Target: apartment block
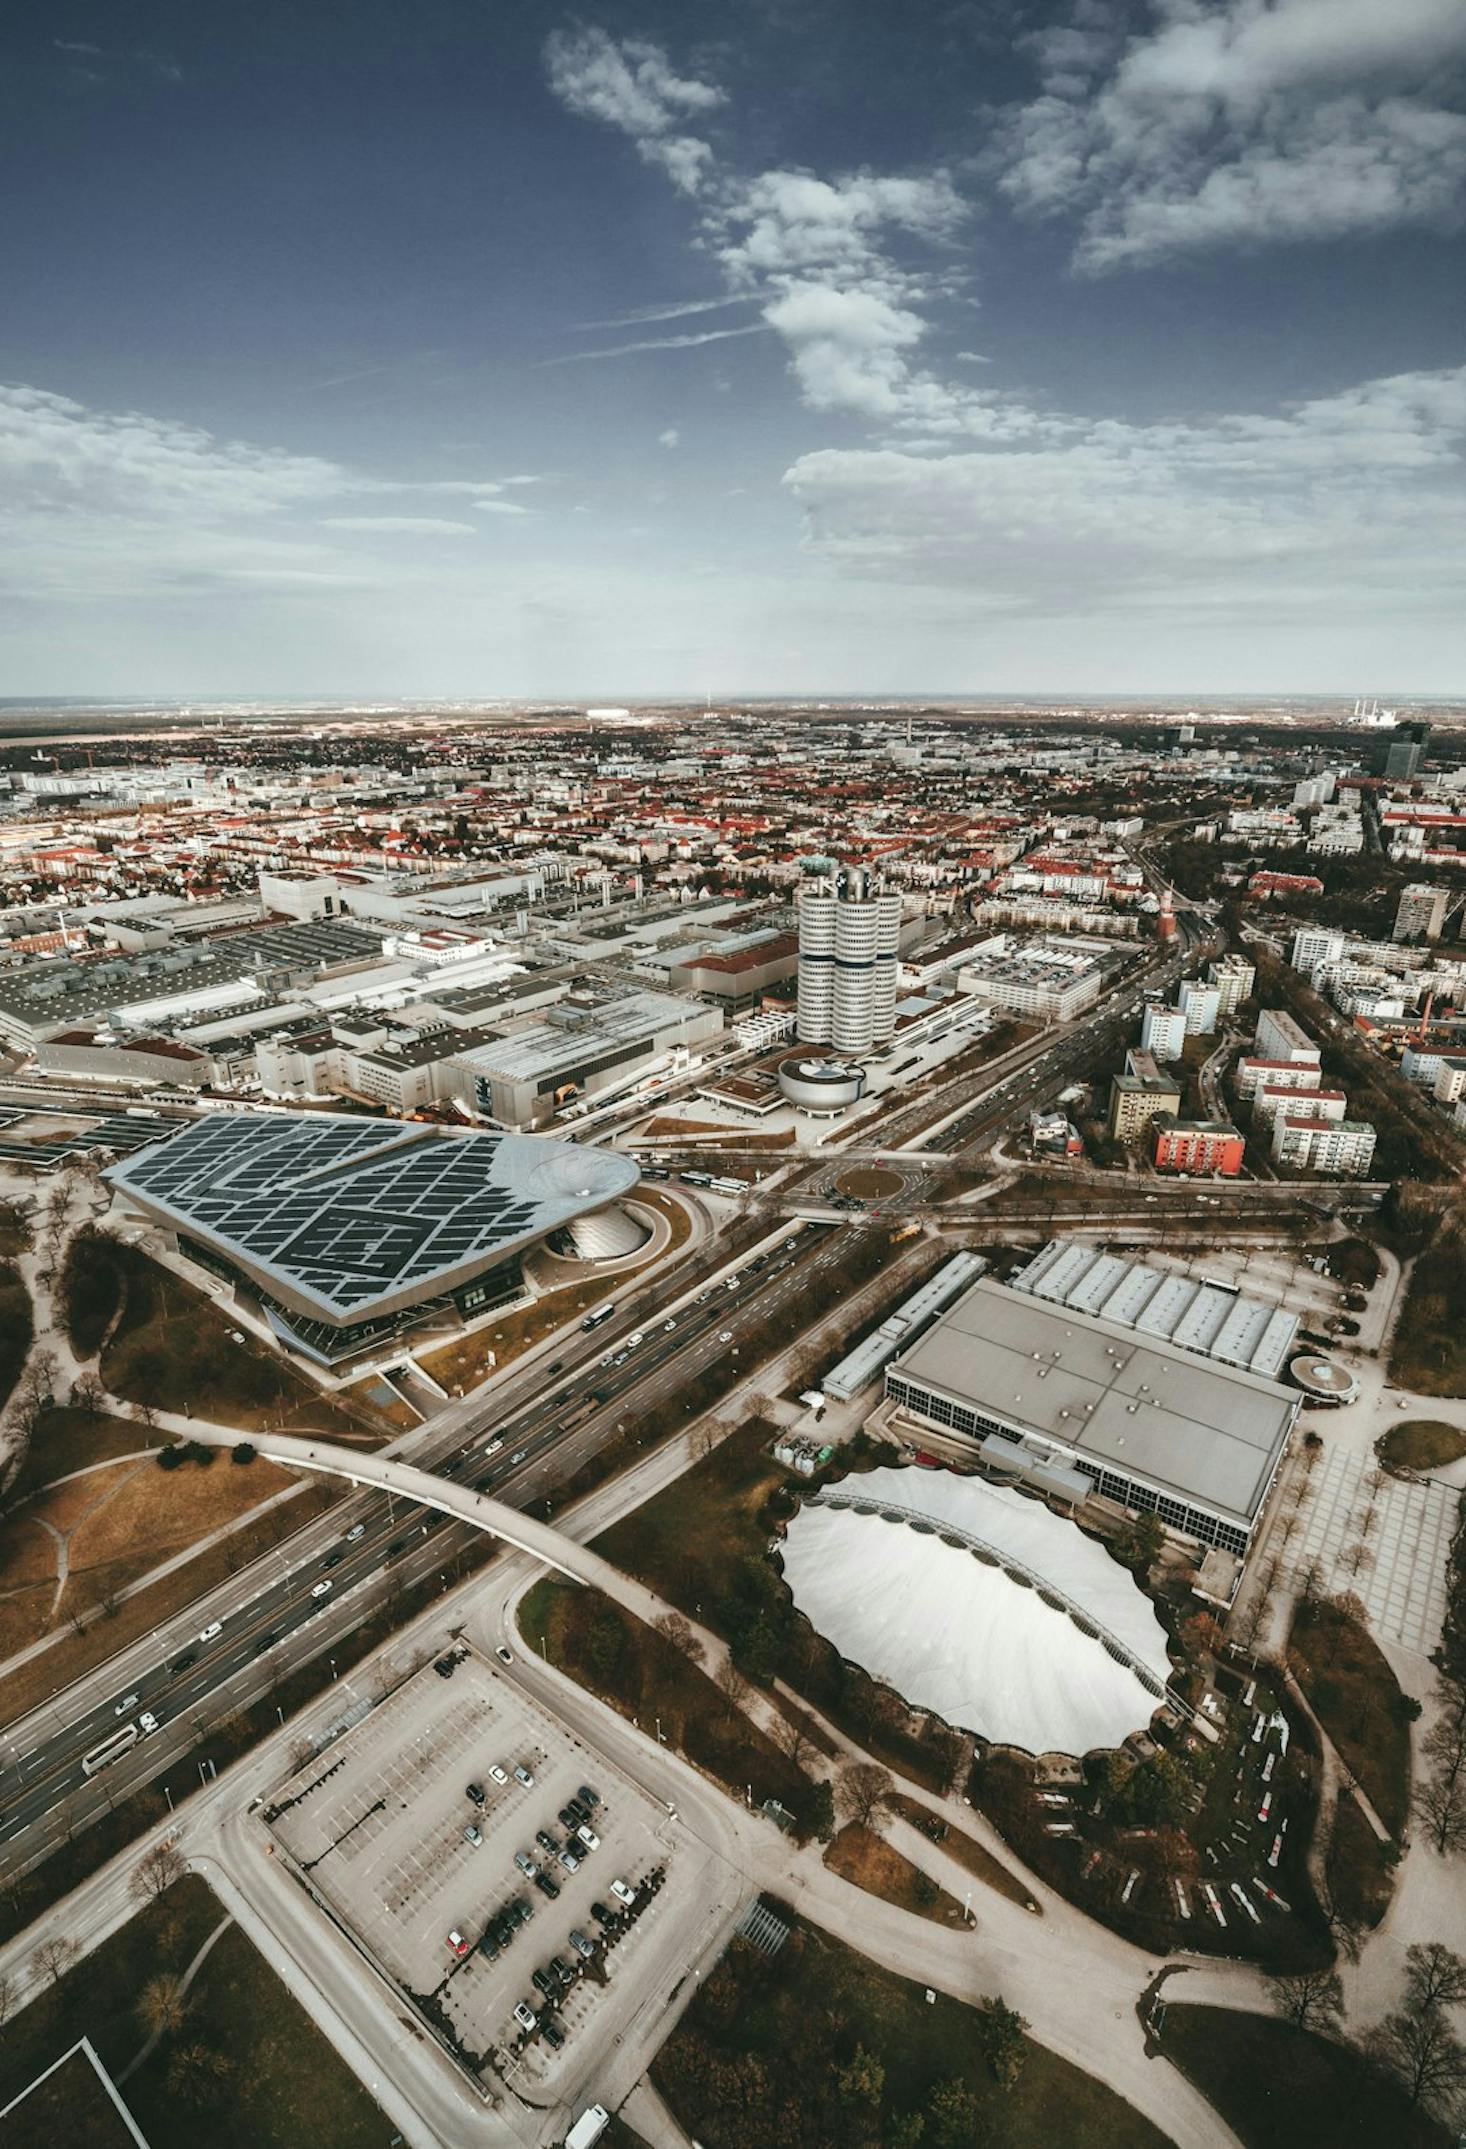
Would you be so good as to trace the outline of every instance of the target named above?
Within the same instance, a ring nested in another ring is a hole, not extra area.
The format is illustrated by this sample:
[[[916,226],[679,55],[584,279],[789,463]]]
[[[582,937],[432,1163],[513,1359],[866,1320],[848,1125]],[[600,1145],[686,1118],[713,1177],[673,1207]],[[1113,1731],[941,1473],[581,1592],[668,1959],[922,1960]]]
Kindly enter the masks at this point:
[[[1317,1062],[1320,1056],[1318,1048],[1292,1016],[1281,1010],[1263,1010],[1259,1017],[1254,1044],[1255,1055],[1260,1058],[1282,1060],[1297,1063]]]
[[[1317,1058],[1310,1062],[1248,1057],[1238,1061],[1236,1076],[1238,1092],[1243,1101],[1252,1101],[1263,1084],[1301,1091],[1310,1091],[1321,1086],[1321,1070]]]
[[[1173,1061],[1180,1058],[1184,1049],[1186,1030],[1185,1016],[1180,1009],[1150,1005],[1143,1010],[1140,1047],[1160,1061]]]
[[[1219,1018],[1225,1019],[1234,1013],[1240,1004],[1252,996],[1256,975],[1255,966],[1239,953],[1230,953],[1209,965],[1207,974],[1209,983],[1217,989]]]
[[[1275,1129],[1279,1118],[1291,1112],[1338,1123],[1347,1117],[1347,1094],[1341,1090],[1316,1088],[1301,1089],[1279,1084],[1262,1084],[1256,1092],[1253,1101],[1253,1119],[1258,1126]]]
[[[1369,1123],[1346,1120],[1337,1122],[1301,1114],[1280,1116],[1275,1128],[1271,1153],[1275,1161],[1302,1169],[1342,1176],[1364,1177],[1372,1164],[1376,1143],[1376,1131]]]
[[[1219,1015],[1220,997],[1218,988],[1214,985],[1183,979],[1178,990],[1178,1008],[1183,1017],[1187,1036],[1208,1035],[1215,1031]]]
[[[1127,1072],[1112,1078],[1108,1118],[1109,1131],[1113,1138],[1125,1142],[1137,1139],[1158,1114],[1177,1112],[1181,1101],[1181,1088],[1170,1076],[1162,1074],[1154,1058],[1149,1053],[1133,1052],[1128,1056]]]
[[[1423,883],[1411,883],[1400,892],[1391,938],[1398,942],[1422,938],[1434,940],[1440,937],[1444,929],[1448,912],[1450,891],[1447,887]]]
[[[1186,1121],[1164,1112],[1154,1121],[1155,1147],[1153,1161],[1158,1170],[1234,1177],[1241,1171],[1245,1147],[1243,1135],[1231,1123],[1219,1120]]]
[[[1340,930],[1316,926],[1304,926],[1295,931],[1289,958],[1292,967],[1310,977],[1321,968],[1333,965],[1343,959],[1348,943],[1348,936]]]

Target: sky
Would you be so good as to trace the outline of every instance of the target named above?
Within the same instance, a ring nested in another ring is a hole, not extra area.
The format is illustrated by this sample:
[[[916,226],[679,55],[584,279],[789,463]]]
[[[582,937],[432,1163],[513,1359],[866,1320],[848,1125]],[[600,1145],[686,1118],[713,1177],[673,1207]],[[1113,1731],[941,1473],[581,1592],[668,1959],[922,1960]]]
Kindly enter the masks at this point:
[[[0,35],[0,695],[310,698],[994,694],[1466,694],[1466,0],[739,0],[612,0],[571,14],[544,0],[355,0],[345,10],[211,0],[53,0]]]

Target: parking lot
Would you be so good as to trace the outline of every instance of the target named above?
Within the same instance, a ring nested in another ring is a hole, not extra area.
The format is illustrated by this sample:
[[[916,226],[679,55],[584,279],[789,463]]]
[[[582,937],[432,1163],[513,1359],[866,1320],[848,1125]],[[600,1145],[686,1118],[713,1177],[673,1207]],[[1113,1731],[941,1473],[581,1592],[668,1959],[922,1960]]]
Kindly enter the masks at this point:
[[[669,1814],[517,1690],[492,1661],[460,1645],[444,1663],[449,1677],[428,1665],[277,1790],[261,1815],[286,1863],[315,1891],[385,1976],[415,2003],[469,2070],[528,2093],[585,2054],[576,2050],[613,2010],[618,1988],[633,2003],[638,1996],[638,1963],[650,1970],[661,1931],[697,1858],[674,1845]]]

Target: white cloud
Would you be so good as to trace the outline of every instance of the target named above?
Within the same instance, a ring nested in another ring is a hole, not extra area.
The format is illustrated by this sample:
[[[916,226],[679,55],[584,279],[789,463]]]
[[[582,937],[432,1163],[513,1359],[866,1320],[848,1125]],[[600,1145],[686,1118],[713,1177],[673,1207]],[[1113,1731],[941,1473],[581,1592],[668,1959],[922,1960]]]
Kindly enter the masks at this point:
[[[673,426],[665,429],[658,435],[659,445],[667,449],[674,449],[680,444],[680,429]]]
[[[1203,425],[1132,426],[1104,420],[1033,445],[923,457],[905,450],[822,451],[799,458],[784,479],[806,513],[806,542],[815,555],[845,575],[958,588],[971,594],[975,607],[1056,620],[1100,607],[1117,612],[1163,611],[1176,618],[1234,612],[1240,622],[1291,607],[1382,617],[1418,607],[1453,614],[1466,559],[1466,529],[1461,516],[1461,456],[1466,437],[1466,368],[1383,378],[1278,413],[1231,415]]]
[[[510,517],[521,517],[529,515],[532,511],[515,502],[498,498],[482,498],[475,500],[473,504],[479,513]]]
[[[678,77],[660,47],[616,42],[599,30],[555,35],[546,47],[551,86],[571,110],[615,125],[700,203],[700,237],[729,280],[729,303],[740,297],[761,301],[764,324],[782,339],[804,398],[815,409],[880,419],[894,427],[986,432],[1012,420],[995,416],[989,398],[943,384],[913,365],[912,353],[923,338],[930,279],[897,262],[896,244],[949,248],[969,212],[947,172],[890,176],[861,170],[830,179],[782,166],[748,177],[717,169],[705,143],[690,166],[679,161],[684,145],[673,136],[674,92],[721,103],[722,91]],[[598,351],[560,354],[545,363],[557,365],[667,348],[687,348],[758,332],[758,325],[637,340]],[[683,309],[649,310],[646,319],[672,318]]]
[[[711,85],[676,75],[660,47],[641,40],[615,40],[599,27],[554,31],[546,42],[545,53],[551,87],[572,112],[610,124],[631,137],[644,159],[662,168],[681,192],[697,193],[713,154],[709,145],[698,138],[676,131],[685,115],[711,111],[725,102],[724,92]]]
[[[1458,108],[1466,67],[1466,7],[1453,0],[1231,0],[1205,9],[1194,0],[1153,0],[1154,28],[1123,41],[1101,30],[1049,30],[1027,41],[1039,64],[1042,94],[1004,117],[995,154],[1000,187],[1019,210],[1039,217],[1073,213],[1081,219],[1076,264],[1095,273],[1214,246],[1329,238],[1459,220],[1466,198],[1466,118]]]
[[[321,518],[321,527],[339,530],[386,534],[425,535],[477,535],[475,525],[446,519],[405,516],[336,516]]]

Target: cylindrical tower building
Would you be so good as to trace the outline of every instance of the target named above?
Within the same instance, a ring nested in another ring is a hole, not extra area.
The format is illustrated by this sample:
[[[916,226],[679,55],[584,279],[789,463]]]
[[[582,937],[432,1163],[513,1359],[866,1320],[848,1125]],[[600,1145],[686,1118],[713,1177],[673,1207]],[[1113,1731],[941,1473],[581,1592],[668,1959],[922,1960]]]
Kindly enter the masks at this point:
[[[832,888],[827,882],[806,889],[799,898],[799,964],[797,1032],[801,1042],[832,1045],[838,1054],[859,1055],[886,1041],[893,1033],[897,993],[901,898],[899,893],[874,891],[863,868],[841,872]]]

